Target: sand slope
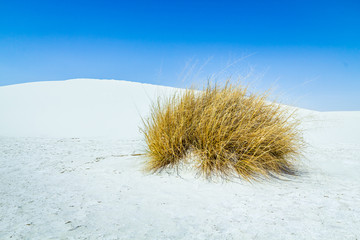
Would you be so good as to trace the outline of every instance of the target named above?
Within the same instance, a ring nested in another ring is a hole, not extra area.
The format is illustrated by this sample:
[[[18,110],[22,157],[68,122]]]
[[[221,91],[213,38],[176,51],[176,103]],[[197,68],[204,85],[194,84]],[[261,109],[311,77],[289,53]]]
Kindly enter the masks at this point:
[[[146,115],[151,101],[157,96],[165,95],[175,90],[174,88],[122,81],[86,79],[74,79],[65,81],[37,82],[0,87],[0,136],[41,137],[114,137],[124,139],[140,138],[139,129],[141,122],[141,116]]]

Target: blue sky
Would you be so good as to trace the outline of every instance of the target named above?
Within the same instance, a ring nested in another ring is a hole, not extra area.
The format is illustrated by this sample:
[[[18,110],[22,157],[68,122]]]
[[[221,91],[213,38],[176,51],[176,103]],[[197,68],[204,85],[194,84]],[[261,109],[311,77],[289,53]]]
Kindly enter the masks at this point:
[[[284,103],[322,111],[339,110],[360,110],[360,1],[354,1],[164,1],[67,1],[0,1],[0,86],[28,82],[39,81],[62,80],[72,78],[97,78],[118,79],[180,87],[187,86],[194,82],[200,85],[210,76],[215,75],[220,79],[229,76],[248,76],[244,83],[251,83],[255,90],[265,90],[272,87],[276,96]]]

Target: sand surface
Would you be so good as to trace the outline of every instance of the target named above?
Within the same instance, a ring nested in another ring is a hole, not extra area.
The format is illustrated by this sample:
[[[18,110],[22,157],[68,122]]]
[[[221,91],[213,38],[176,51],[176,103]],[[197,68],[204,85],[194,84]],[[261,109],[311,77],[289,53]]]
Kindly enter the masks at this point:
[[[79,113],[72,116],[73,122],[67,120],[68,130],[63,122],[55,123],[63,128],[62,135],[52,122],[36,129],[21,130],[21,125],[34,128],[39,116],[30,112],[32,106],[40,112],[47,104],[42,107],[32,105],[31,100],[17,99],[15,103],[10,103],[16,94],[24,96],[29,93],[24,85],[0,87],[0,100],[6,100],[7,104],[0,101],[0,116],[5,116],[0,126],[0,239],[195,239],[360,239],[360,112],[331,112],[323,113],[299,109],[299,117],[303,120],[301,125],[307,145],[299,166],[302,174],[293,178],[280,180],[276,179],[252,183],[242,181],[232,182],[208,182],[189,170],[176,173],[165,172],[159,175],[149,175],[141,171],[144,157],[135,155],[144,151],[144,144],[134,124],[126,125],[130,120],[138,124],[140,112],[146,114],[150,97],[134,100],[139,112],[132,112],[132,108],[124,108],[123,114],[113,115],[125,121],[117,127],[114,121],[103,122],[115,107],[101,108],[113,101],[98,100],[98,110],[102,108],[102,118],[97,118],[99,129],[90,129],[98,125],[92,122],[88,128],[83,126],[70,138],[71,130],[89,116]],[[92,95],[70,94],[68,106],[80,112],[83,103],[71,104],[70,97],[84,101]],[[67,113],[65,107],[40,117],[50,120]],[[9,115],[18,116],[24,108],[30,111],[29,117],[10,121]],[[120,135],[95,136],[108,128]],[[70,83],[86,86],[90,81],[83,80]],[[95,111],[90,108],[83,110],[89,114]],[[49,83],[41,83],[48,88],[52,89]],[[20,94],[16,87],[24,88]],[[139,90],[144,87],[136,84]],[[52,94],[49,99],[56,99]],[[44,97],[38,93],[37,98]]]

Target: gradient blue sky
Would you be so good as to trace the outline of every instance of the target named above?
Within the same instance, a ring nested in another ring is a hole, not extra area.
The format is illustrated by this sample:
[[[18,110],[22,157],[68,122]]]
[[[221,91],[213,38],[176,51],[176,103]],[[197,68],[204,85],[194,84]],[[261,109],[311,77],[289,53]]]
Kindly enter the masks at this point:
[[[198,1],[78,1],[74,0],[50,1],[0,1],[0,86],[35,81],[63,80],[73,78],[101,78],[125,80],[179,87],[187,86],[193,82],[200,84],[215,73],[219,79],[229,76],[248,76],[246,83],[250,82],[255,90],[264,90],[271,87],[282,102],[306,108],[323,111],[338,110],[360,110],[360,1],[354,1]]]

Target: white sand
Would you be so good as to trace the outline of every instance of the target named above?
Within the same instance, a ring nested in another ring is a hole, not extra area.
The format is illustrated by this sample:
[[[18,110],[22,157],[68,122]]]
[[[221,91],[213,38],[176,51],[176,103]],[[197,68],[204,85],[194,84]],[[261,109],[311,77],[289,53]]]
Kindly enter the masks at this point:
[[[72,80],[72,81],[34,83],[0,87],[0,239],[306,239],[360,239],[360,112],[331,112],[323,113],[300,109],[299,114],[303,120],[304,137],[307,143],[301,168],[303,172],[300,176],[285,181],[276,179],[251,184],[243,181],[235,183],[210,183],[194,176],[194,172],[166,173],[159,175],[144,174],[141,170],[143,157],[130,155],[143,152],[144,145],[137,127],[141,124],[140,115],[144,116],[148,113],[150,101],[157,95],[168,94],[175,89],[121,81]]]

